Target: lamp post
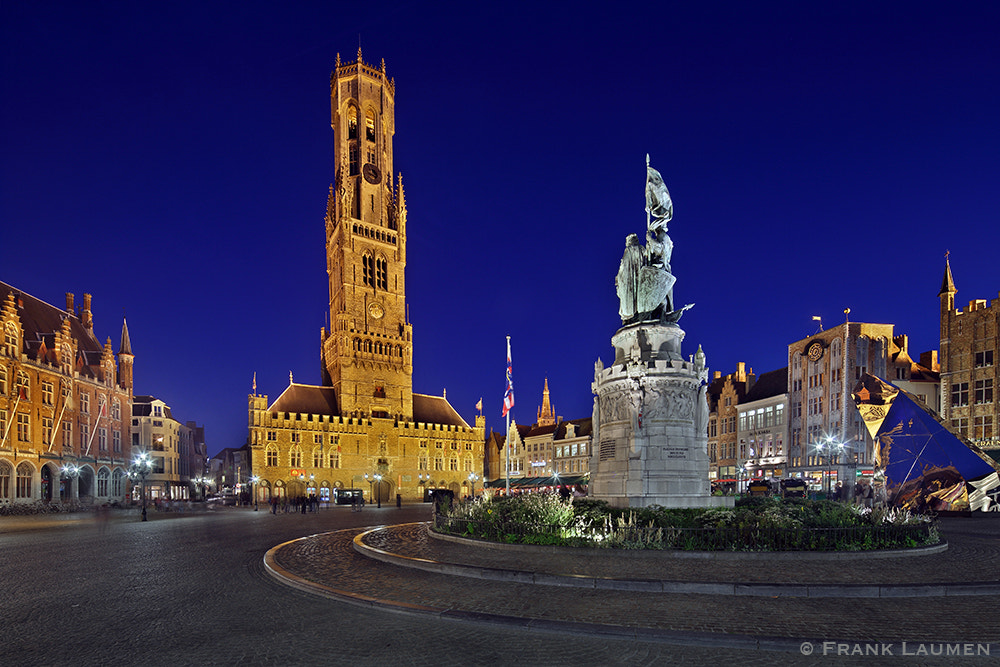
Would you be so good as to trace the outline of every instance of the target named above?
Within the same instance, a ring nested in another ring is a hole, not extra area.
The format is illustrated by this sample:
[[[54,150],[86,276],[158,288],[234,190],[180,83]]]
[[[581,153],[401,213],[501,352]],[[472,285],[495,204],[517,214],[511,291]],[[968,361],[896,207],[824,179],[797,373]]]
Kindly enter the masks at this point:
[[[473,500],[475,497],[475,484],[479,477],[475,472],[469,474],[468,478],[470,482],[471,489],[471,493],[470,495]],[[558,475],[555,476],[558,477]]]
[[[382,474],[374,473],[374,479],[381,485],[382,477]],[[377,508],[381,508],[381,493],[376,494]],[[380,491],[381,487],[380,485]]]
[[[145,483],[146,477],[153,467],[153,463],[152,459],[147,452],[141,452],[133,461],[130,476],[137,475],[141,478],[142,490],[142,500],[141,521],[147,521],[146,497],[146,490]]]
[[[252,486],[252,491],[254,499],[254,511],[259,511],[258,500],[256,490],[256,486],[260,479],[259,476],[254,475],[250,477],[250,481]]]
[[[843,443],[837,441],[831,436],[827,436],[825,440],[816,444],[815,448],[819,455],[821,462],[825,459],[826,463],[822,472],[822,477],[825,494],[829,500],[830,488],[830,477],[828,468],[833,464],[833,460],[844,453],[845,447]]]
[[[430,478],[429,474],[418,473],[418,477],[420,486],[422,490],[422,496],[421,500],[426,500],[426,486]]]

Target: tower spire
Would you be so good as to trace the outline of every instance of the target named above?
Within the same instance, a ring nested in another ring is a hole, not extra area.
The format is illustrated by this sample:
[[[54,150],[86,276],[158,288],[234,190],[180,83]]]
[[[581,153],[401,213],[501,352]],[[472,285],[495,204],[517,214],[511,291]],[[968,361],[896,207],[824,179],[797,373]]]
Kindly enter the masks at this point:
[[[945,252],[946,266],[941,289],[938,296],[953,295],[957,293],[957,289],[955,287],[952,274],[950,267],[950,258],[949,260],[950,250]]]
[[[537,422],[539,426],[551,425],[555,423],[555,418],[550,401],[550,394],[546,377],[544,382],[543,397],[543,402],[537,413]]]

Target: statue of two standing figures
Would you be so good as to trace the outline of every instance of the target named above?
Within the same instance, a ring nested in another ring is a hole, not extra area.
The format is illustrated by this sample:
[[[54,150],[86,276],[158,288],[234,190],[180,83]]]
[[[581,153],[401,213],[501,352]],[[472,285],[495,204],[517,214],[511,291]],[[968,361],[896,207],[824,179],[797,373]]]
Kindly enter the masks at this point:
[[[676,322],[692,304],[674,310],[673,287],[676,279],[671,272],[670,263],[673,246],[667,227],[672,218],[673,210],[671,198],[659,172],[649,166],[649,157],[647,153],[646,160],[646,186],[645,190],[647,219],[646,246],[641,245],[636,234],[629,234],[616,279],[616,288],[620,303],[620,314],[623,324],[654,320],[662,322]]]

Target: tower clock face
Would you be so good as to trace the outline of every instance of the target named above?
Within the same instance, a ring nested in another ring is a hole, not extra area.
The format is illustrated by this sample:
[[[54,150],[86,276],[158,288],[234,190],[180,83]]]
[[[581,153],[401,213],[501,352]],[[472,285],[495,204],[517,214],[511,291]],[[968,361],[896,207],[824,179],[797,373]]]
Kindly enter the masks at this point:
[[[363,170],[363,175],[366,181],[372,184],[377,184],[380,180],[380,170],[373,164],[369,163],[364,165]]]
[[[807,355],[809,360],[814,362],[819,360],[823,354],[823,347],[819,342],[815,342],[809,346],[807,350]]]
[[[384,310],[380,304],[376,303],[369,304],[369,314],[375,319],[381,319],[384,314]]]

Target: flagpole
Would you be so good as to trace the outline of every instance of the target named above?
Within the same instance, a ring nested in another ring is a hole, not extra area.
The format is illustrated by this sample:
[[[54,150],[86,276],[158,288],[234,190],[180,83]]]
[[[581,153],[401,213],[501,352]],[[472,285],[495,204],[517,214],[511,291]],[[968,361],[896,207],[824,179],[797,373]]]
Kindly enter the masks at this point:
[[[91,432],[86,451],[85,456],[89,456],[89,452],[91,448],[93,439],[97,431],[103,415],[103,409],[105,404],[104,397],[100,395],[99,407],[98,411],[99,411],[98,419],[94,426],[94,430]],[[89,423],[89,416],[88,421]]]
[[[510,494],[510,413],[505,404],[506,426],[506,441],[505,454],[506,458],[505,465],[505,493],[508,498]],[[507,368],[507,383],[509,392],[512,381],[511,377],[510,336],[506,336],[508,357],[507,358],[508,365]]]
[[[52,436],[49,445],[47,452],[51,452],[53,446],[63,418],[65,410],[70,399],[68,395],[64,397],[63,405],[60,412],[59,417],[53,429]],[[62,385],[60,385],[60,390],[62,389]]]

